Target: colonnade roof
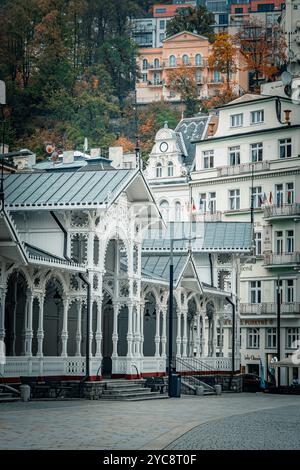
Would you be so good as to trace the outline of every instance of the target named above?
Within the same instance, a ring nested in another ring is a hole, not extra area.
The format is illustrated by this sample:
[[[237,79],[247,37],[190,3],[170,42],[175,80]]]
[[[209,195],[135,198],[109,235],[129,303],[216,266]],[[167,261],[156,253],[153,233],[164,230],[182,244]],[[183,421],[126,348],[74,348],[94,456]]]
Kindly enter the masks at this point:
[[[173,242],[174,250],[182,253],[187,252],[190,245],[193,252],[239,252],[246,253],[250,252],[252,245],[252,228],[250,222],[201,222],[195,221],[191,222],[171,222],[166,229],[154,228],[150,228],[143,242],[143,252],[170,252],[171,239],[178,240]]]
[[[78,206],[87,208],[100,206],[114,201],[117,196],[127,187],[137,173],[135,170],[106,170],[101,171],[81,172],[51,172],[45,173],[36,172],[28,173],[17,173],[4,176],[5,206],[11,209],[24,209],[36,208],[40,209],[59,208],[73,208]]]

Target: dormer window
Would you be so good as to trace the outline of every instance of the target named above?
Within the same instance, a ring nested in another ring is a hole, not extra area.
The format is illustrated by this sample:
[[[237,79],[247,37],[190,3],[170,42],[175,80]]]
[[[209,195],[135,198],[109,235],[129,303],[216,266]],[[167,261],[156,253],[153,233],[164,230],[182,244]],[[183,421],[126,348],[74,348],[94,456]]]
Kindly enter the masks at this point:
[[[174,167],[172,162],[169,162],[168,165],[168,177],[172,177],[174,172],[173,169],[174,171]]]
[[[264,110],[258,110],[250,113],[251,115],[251,124],[255,124],[264,122]]]
[[[243,114],[241,113],[239,114],[235,114],[230,116],[230,127],[239,127],[243,126]]]
[[[162,167],[161,163],[157,163],[156,168],[156,177],[162,177]]]

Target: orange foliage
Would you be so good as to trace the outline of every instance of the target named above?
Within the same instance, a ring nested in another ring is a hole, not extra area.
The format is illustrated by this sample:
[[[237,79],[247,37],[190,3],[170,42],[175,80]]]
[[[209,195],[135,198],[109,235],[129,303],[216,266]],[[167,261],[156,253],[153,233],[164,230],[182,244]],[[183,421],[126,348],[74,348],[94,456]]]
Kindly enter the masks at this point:
[[[227,89],[229,88],[230,76],[231,73],[235,73],[237,69],[236,63],[237,57],[237,49],[234,43],[234,37],[222,31],[221,33],[216,34],[214,43],[212,45],[212,51],[208,59],[209,66],[222,73],[226,74]]]
[[[135,148],[135,146],[133,142],[128,139],[124,136],[120,136],[112,145],[114,146],[118,146],[123,147],[123,151],[126,152],[133,152]]]

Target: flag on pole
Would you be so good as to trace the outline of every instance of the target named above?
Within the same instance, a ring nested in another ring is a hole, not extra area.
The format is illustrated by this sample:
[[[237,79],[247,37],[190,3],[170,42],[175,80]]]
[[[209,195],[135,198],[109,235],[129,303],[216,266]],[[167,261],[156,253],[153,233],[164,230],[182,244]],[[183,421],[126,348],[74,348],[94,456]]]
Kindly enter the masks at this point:
[[[272,190],[269,195],[269,202],[271,205],[273,201],[273,197]]]
[[[291,191],[288,191],[287,198],[287,203],[290,204],[291,204],[292,200],[292,195]]]

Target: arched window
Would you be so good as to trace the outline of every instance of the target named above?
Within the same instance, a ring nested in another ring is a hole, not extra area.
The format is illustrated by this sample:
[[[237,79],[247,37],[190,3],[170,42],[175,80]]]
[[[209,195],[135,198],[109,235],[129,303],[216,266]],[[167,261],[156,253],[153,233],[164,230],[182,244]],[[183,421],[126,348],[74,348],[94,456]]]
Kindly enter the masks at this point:
[[[169,211],[169,204],[167,200],[162,200],[159,205],[160,209],[164,212],[165,212],[165,213]]]
[[[174,163],[170,162],[168,164],[168,177],[174,176],[173,175],[173,170],[174,166],[173,168],[173,164]]]
[[[157,163],[156,168],[156,177],[162,177],[162,167],[161,163]]]
[[[143,70],[147,70],[148,68],[148,60],[147,59],[143,59],[142,66]]]
[[[182,61],[184,65],[189,65],[189,58],[187,54],[184,54],[182,57]]]
[[[176,57],[173,55],[172,54],[169,58],[169,63],[170,67],[175,67],[176,65]]]
[[[158,58],[155,58],[154,61],[154,68],[159,68],[160,64],[160,62]]]
[[[202,62],[202,58],[201,54],[196,54],[195,59],[195,64],[196,66],[200,66]]]
[[[178,200],[175,204],[175,221],[181,221],[181,204]]]
[[[195,75],[196,84],[197,83],[201,83],[201,72],[200,70],[196,70]]]

